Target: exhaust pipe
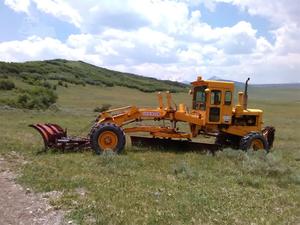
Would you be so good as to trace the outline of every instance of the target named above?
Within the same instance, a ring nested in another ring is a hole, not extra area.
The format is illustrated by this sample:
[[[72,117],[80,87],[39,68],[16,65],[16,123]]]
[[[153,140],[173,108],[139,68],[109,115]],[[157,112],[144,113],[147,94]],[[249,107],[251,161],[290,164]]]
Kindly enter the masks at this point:
[[[243,109],[246,110],[247,109],[248,99],[248,83],[250,79],[248,76],[248,80],[247,78],[245,85],[244,93],[243,97],[244,95],[243,102]]]

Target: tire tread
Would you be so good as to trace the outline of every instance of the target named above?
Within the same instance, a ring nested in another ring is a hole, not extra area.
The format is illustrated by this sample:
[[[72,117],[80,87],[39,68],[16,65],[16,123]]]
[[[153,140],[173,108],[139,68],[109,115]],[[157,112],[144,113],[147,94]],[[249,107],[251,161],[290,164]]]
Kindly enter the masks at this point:
[[[90,139],[91,147],[95,152],[97,154],[102,154],[104,150],[100,148],[99,144],[98,143],[98,138],[102,131],[110,130],[117,134],[118,138],[118,143],[116,148],[115,151],[118,154],[122,153],[124,149],[126,143],[126,139],[125,134],[122,128],[113,123],[101,123],[93,129],[90,135]]]

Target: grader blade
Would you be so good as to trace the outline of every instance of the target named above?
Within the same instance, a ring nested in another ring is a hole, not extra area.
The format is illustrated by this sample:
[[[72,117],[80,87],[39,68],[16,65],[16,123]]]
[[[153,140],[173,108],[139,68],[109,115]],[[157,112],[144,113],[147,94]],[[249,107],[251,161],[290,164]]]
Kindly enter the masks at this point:
[[[216,151],[221,150],[221,146],[216,144],[201,143],[193,142],[185,140],[174,140],[170,139],[152,138],[147,137],[131,136],[131,142],[132,146],[141,147],[146,147],[156,149],[168,150],[183,151],[207,152],[210,152],[214,154]]]
[[[63,150],[85,148],[89,148],[90,146],[90,142],[89,138],[67,136],[67,131],[65,130],[60,126],[56,124],[52,124],[48,123],[44,124],[38,123],[40,124],[34,124],[28,125],[38,131],[42,137],[43,138],[45,150],[49,148],[54,148]]]

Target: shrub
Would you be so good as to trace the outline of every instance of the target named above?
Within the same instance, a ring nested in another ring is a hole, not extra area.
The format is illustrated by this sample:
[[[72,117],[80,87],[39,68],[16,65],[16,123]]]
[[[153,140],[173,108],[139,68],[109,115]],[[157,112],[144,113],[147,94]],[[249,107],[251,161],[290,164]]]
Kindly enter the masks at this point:
[[[84,81],[86,84],[93,85],[103,85],[102,82],[95,80],[85,78]]]
[[[103,112],[109,110],[109,108],[112,106],[110,104],[104,103],[104,105],[103,103],[101,107],[96,107],[94,110],[94,112]]]
[[[243,168],[247,173],[251,173],[257,175],[262,175],[272,177],[281,177],[286,175],[291,174],[291,168],[287,166],[286,165],[282,160],[281,157],[276,156],[272,153],[266,154],[265,152],[261,151],[247,151],[247,156],[243,162]]]
[[[50,89],[52,88],[52,86],[49,82],[45,81],[42,83],[43,88],[44,87]]]
[[[198,173],[192,169],[190,165],[185,161],[181,161],[173,166],[173,171],[175,175],[179,178],[196,178],[198,175]]]
[[[64,81],[59,80],[57,84],[57,85],[68,88],[68,84],[63,82]]]
[[[23,95],[22,93],[18,98],[16,106],[23,108],[30,109],[46,109],[56,102],[57,98],[57,95],[51,90],[43,88],[37,88],[35,89],[23,91]]]
[[[29,80],[34,82],[39,80],[43,80],[44,79],[42,75],[38,73],[34,73],[22,72],[20,75],[20,76],[23,80],[24,81],[26,82],[26,80]]]
[[[0,89],[3,90],[11,90],[15,88],[15,86],[14,82],[13,82],[9,80],[1,80],[0,83]]]
[[[108,87],[113,87],[114,85],[114,83],[109,81],[102,81],[103,84]]]
[[[276,180],[279,186],[283,187],[290,184],[300,185],[300,177],[295,169],[287,165],[282,158],[283,157],[273,152],[268,154],[264,151],[252,151],[250,150],[246,152],[229,149],[226,149],[221,152],[217,152],[217,157],[220,161],[226,158],[233,161],[237,165],[241,166],[240,173],[241,171],[242,176],[237,179],[238,184],[245,186],[250,186],[256,188],[261,188],[264,178],[268,177]],[[254,174],[255,180],[253,177]]]

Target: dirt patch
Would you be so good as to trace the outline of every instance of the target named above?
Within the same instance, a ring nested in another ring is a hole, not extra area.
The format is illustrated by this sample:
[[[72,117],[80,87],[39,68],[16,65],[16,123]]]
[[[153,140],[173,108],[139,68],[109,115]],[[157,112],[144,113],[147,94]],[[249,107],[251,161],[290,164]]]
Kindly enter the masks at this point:
[[[16,174],[9,169],[9,163],[4,158],[0,158],[0,224],[8,224],[37,225],[41,224],[46,225],[53,225],[68,224],[64,220],[64,214],[61,210],[56,210],[49,205],[48,201],[52,197],[53,193],[46,193],[40,194],[34,193],[29,189],[25,189],[20,185],[15,182]],[[55,198],[57,195],[57,193],[54,193]]]

